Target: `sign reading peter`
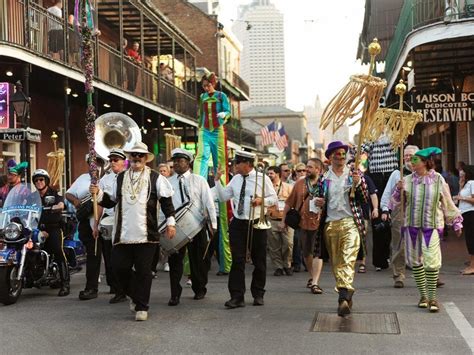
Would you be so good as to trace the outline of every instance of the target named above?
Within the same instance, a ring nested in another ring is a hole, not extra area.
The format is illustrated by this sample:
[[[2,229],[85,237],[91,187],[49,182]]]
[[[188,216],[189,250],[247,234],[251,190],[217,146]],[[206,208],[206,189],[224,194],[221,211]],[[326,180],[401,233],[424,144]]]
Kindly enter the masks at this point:
[[[427,123],[462,122],[471,122],[474,115],[474,93],[433,93],[429,94],[419,94],[414,96],[414,104],[415,110],[423,115],[423,122]]]

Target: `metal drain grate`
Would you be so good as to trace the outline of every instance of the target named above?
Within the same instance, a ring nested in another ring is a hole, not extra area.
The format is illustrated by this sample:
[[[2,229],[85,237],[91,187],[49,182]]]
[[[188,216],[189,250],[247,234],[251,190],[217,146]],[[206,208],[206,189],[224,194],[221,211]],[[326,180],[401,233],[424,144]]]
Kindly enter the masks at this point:
[[[335,313],[317,312],[314,319],[311,329],[314,332],[339,332],[350,333],[373,334],[400,334],[400,329],[398,319],[395,312],[387,313],[360,313],[354,312],[346,318],[340,317]]]

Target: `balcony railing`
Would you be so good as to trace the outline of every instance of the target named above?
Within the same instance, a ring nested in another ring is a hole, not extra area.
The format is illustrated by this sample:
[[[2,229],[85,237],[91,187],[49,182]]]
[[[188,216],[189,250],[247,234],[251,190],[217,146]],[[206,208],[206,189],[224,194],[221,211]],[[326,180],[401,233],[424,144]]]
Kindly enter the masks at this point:
[[[404,42],[409,33],[418,28],[431,24],[441,22],[447,23],[456,21],[470,17],[474,17],[474,5],[469,5],[467,1],[463,9],[455,5],[460,1],[447,1],[453,5],[448,7],[445,0],[406,0],[403,5],[397,26],[385,58],[386,62],[385,71],[386,78],[390,78],[392,75]]]
[[[4,0],[5,7],[0,5],[0,42],[23,48],[39,56],[62,64],[74,70],[81,70],[80,55],[80,39],[72,26],[65,26],[64,20],[51,14],[44,8],[31,1]],[[95,75],[94,79],[137,96],[174,112],[196,119],[197,113],[197,101],[195,95],[175,86],[173,81],[168,81],[156,73],[146,68],[144,64],[134,62],[128,57],[124,56],[122,61],[122,53],[99,39],[94,47],[94,56],[96,60]],[[194,83],[193,78],[186,78],[190,83]]]
[[[249,96],[249,86],[239,75],[234,72],[232,72],[232,75],[233,85],[240,89],[248,98]]]

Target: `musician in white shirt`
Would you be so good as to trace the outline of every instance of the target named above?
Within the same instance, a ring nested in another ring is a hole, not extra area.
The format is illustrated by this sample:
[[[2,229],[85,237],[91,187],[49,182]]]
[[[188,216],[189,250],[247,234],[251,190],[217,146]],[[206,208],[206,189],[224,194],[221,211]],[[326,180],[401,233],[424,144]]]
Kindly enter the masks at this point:
[[[223,187],[219,181],[223,171],[219,168],[215,176],[216,188],[220,201],[227,201],[233,198],[234,216],[229,227],[229,233],[232,256],[232,264],[229,276],[228,286],[231,299],[224,304],[228,308],[244,307],[245,279],[245,267],[248,243],[254,268],[252,276],[251,291],[254,300],[253,305],[260,306],[264,304],[263,296],[265,292],[266,272],[267,229],[254,229],[252,224],[260,218],[260,206],[264,203],[265,208],[277,204],[278,198],[269,177],[260,172],[258,176],[254,167],[255,154],[243,151],[237,151],[234,161],[236,174],[227,186]],[[265,185],[265,196],[261,196],[263,181]],[[252,213],[250,206],[254,208]],[[249,229],[254,231],[249,233]]]
[[[213,196],[210,188],[206,180],[201,176],[193,173],[191,167],[193,156],[189,151],[180,148],[176,148],[171,151],[175,174],[168,179],[175,192],[172,198],[173,205],[177,212],[186,207],[190,207],[187,213],[193,213],[202,224],[202,228],[187,245],[179,250],[179,252],[169,256],[168,261],[170,269],[169,275],[170,279],[171,297],[168,303],[169,307],[179,305],[182,289],[180,282],[183,272],[183,260],[187,249],[189,258],[192,284],[192,288],[195,294],[194,299],[199,300],[204,298],[207,292],[206,286],[208,279],[208,273],[210,266],[210,258],[207,254],[208,238],[207,229],[207,220],[211,220],[212,230],[217,230],[217,219]],[[160,220],[164,220],[164,215],[160,213]],[[179,224],[179,218],[176,223]]]

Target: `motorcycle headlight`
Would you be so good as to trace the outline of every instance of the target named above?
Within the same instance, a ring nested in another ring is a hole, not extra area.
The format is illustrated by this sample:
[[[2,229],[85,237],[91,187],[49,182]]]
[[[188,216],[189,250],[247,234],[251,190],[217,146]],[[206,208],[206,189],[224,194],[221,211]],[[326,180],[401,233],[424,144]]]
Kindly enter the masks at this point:
[[[16,223],[11,223],[7,225],[4,230],[5,239],[10,240],[14,240],[18,239],[21,233],[22,227],[20,224]]]

